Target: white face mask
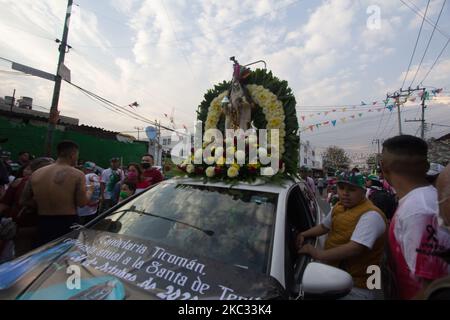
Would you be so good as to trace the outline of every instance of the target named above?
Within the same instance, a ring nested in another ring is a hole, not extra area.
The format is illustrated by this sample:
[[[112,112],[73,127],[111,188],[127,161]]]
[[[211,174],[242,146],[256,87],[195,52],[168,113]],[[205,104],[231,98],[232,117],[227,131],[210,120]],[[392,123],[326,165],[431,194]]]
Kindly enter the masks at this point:
[[[443,219],[440,215],[438,215],[437,220],[439,228],[443,229],[450,233],[450,226],[448,226],[446,225],[444,220]]]

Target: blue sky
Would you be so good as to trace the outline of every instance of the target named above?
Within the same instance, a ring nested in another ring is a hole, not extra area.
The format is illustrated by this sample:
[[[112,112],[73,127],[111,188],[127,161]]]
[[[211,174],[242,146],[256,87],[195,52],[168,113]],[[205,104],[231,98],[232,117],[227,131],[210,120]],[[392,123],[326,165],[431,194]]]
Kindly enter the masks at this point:
[[[309,117],[311,113],[331,109],[333,105],[349,105],[382,100],[387,93],[400,89],[422,19],[398,0],[322,1],[292,0],[230,0],[226,1],[148,0],[76,0],[70,25],[69,44],[74,48],[66,56],[66,65],[72,70],[72,81],[121,105],[137,101],[141,104],[137,111],[148,118],[161,120],[168,124],[163,114],[173,112],[177,126],[193,126],[195,111],[205,92],[216,83],[231,77],[230,56],[236,56],[242,64],[263,59],[276,76],[288,81],[296,96],[299,116],[307,115],[305,126],[338,118],[337,125],[304,132],[303,137],[321,149],[333,143],[353,152],[368,152],[376,150],[371,141],[375,138],[386,138],[397,133],[396,116],[388,111],[367,113],[356,120],[349,120],[354,111]],[[65,0],[21,1],[0,0],[0,56],[50,72],[56,69],[57,45],[52,39],[61,38],[66,4]],[[109,112],[67,84],[63,84],[60,105],[61,114],[79,118],[81,123],[118,131],[131,131],[136,126],[144,127],[144,123]],[[450,45],[423,84],[444,88],[444,94],[430,102],[426,119],[431,123],[450,124]],[[38,78],[0,73],[0,95],[11,95],[15,87],[19,96],[33,96],[37,105],[50,107],[53,84]],[[414,85],[421,81],[450,35],[450,2],[444,7],[438,26],[444,35],[436,30]],[[406,84],[411,81],[434,27],[425,23]],[[367,21],[372,15],[365,10],[372,4],[380,9],[380,29],[367,28]],[[427,14],[428,19],[435,22],[444,0],[431,0]],[[419,117],[417,104],[410,103],[405,109],[403,118]],[[448,128],[433,126],[427,137],[448,134]],[[403,0],[424,12],[428,0]],[[419,123],[403,123],[405,133],[416,134]],[[0,61],[0,70],[9,70],[9,63]],[[345,124],[339,121],[343,117],[349,118]]]

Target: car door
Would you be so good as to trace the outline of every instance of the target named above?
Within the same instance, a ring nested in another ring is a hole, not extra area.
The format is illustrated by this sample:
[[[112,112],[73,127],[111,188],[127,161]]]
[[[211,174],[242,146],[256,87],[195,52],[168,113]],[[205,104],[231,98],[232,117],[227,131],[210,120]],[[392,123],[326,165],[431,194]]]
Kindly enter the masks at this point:
[[[300,282],[303,272],[307,265],[311,260],[309,256],[301,255],[297,255],[296,241],[297,235],[301,232],[306,230],[314,226],[314,214],[311,212],[310,205],[304,195],[301,184],[295,184],[289,191],[287,196],[286,211],[285,251],[285,269],[286,289],[293,298],[298,294],[300,287]],[[312,244],[315,241],[310,240]]]

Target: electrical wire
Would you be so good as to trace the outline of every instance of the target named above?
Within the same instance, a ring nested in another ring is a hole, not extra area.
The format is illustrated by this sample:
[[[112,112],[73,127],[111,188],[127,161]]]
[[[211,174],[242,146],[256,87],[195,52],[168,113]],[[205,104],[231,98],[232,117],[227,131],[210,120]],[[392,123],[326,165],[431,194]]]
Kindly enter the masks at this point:
[[[422,22],[420,27],[419,32],[417,36],[415,44],[412,52],[405,76],[402,83],[401,87],[402,89],[404,85],[411,66],[420,37],[423,26],[430,2],[430,0],[428,0],[427,5],[425,10],[425,14],[423,17]],[[403,3],[403,0],[399,0],[402,1]]]
[[[412,86],[416,78],[420,68],[422,64],[428,50],[429,46],[431,42],[438,23],[439,23],[440,18],[443,10],[445,6],[447,0],[444,0],[435,25],[430,36],[424,52],[421,59],[416,71],[416,72],[411,82],[409,87],[413,87]]]

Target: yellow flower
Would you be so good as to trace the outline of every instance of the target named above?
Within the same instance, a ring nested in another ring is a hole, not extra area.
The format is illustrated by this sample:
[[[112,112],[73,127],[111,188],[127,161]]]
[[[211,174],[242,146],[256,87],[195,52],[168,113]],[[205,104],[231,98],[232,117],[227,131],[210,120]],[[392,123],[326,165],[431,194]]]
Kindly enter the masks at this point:
[[[224,157],[220,157],[216,162],[217,165],[219,166],[223,166],[225,163],[225,159]]]
[[[214,176],[215,174],[215,167],[211,166],[207,168],[205,174],[206,172],[206,176],[210,178]]]
[[[235,151],[236,151],[235,147],[228,147],[226,150],[226,156],[232,158],[230,157],[234,156]]]
[[[283,121],[279,118],[273,118],[268,122],[268,126],[270,126],[272,128],[279,128],[282,122]]]
[[[239,170],[240,169],[240,165],[234,162],[231,166]]]
[[[193,173],[195,169],[194,165],[190,164],[188,166],[187,164],[186,171],[188,173]]]
[[[214,164],[215,160],[215,158],[213,157],[208,157],[205,159],[205,163],[209,165],[210,165]]]
[[[229,169],[228,167],[227,173],[228,177],[233,178],[238,176],[239,172],[239,171],[236,167],[232,166]]]

